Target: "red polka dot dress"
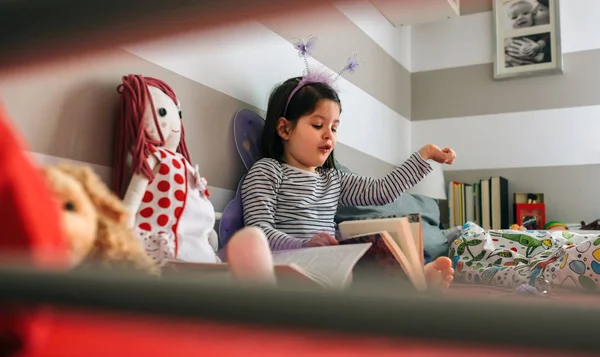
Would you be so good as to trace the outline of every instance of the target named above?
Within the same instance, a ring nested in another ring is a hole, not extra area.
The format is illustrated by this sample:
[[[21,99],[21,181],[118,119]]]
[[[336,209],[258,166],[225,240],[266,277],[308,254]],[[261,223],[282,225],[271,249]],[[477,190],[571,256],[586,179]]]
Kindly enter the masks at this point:
[[[167,259],[195,262],[215,262],[219,260],[208,240],[215,224],[214,208],[209,198],[206,182],[181,154],[162,148],[152,148],[151,149],[159,162],[153,179],[149,183],[136,216],[135,226],[143,239],[148,250],[154,244],[161,253],[166,255]]]

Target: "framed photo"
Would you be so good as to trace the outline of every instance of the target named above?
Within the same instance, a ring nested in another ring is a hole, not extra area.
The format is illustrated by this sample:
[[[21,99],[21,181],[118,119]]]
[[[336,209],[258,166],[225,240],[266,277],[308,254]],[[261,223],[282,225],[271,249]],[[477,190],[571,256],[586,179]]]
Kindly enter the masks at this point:
[[[559,0],[492,0],[493,7],[494,47],[494,79],[499,80],[518,77],[563,73],[563,67],[560,30]]]

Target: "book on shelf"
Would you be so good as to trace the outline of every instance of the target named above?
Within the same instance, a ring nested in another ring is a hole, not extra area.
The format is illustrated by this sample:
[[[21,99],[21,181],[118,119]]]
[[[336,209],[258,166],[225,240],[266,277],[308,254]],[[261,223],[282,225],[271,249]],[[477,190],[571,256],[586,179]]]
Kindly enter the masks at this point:
[[[341,222],[339,226],[340,234],[339,245],[313,247],[276,251],[272,252],[275,276],[278,282],[289,282],[306,283],[326,288],[341,289],[349,287],[353,280],[353,272],[357,264],[376,268],[376,272],[389,272],[391,276],[403,278],[407,277],[417,290],[422,291],[426,289],[421,219],[420,214],[411,215],[393,218],[373,219]],[[208,274],[222,274],[222,279],[232,279],[226,263],[204,263],[170,262],[167,267],[176,272],[200,272]]]
[[[493,229],[506,229],[510,226],[509,209],[508,180],[501,176],[496,176],[485,179],[482,179],[477,182],[472,183],[456,181],[449,181],[448,186],[448,194],[449,226],[461,226],[470,221],[476,223],[486,230]]]

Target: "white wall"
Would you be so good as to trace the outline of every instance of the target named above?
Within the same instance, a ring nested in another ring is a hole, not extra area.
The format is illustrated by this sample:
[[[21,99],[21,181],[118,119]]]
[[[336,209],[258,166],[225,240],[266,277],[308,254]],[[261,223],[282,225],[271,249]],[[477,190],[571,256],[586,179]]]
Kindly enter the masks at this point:
[[[600,163],[600,144],[597,139],[600,128],[600,106],[590,106],[454,118],[446,118],[423,121],[414,121],[411,125],[413,150],[428,142],[455,148],[459,158],[451,170],[456,170],[595,164]],[[412,26],[412,71],[440,70],[492,62],[492,16],[490,12],[465,16],[437,23]],[[597,20],[600,13],[600,0],[562,0],[561,12],[563,53],[600,49],[600,24]],[[568,75],[570,68],[564,67],[564,75]]]
[[[492,16],[490,12],[476,14],[458,17],[435,23],[412,26],[411,69],[415,72],[465,66],[493,62],[493,37]],[[598,20],[600,13],[600,0],[561,0],[560,17],[561,22],[562,50],[566,53],[596,49],[600,48],[600,24]]]
[[[415,149],[429,142],[451,147],[457,152],[457,160],[451,169],[457,170],[507,168],[580,165],[600,163],[600,141],[597,136],[600,131],[600,106],[591,106],[587,107],[567,108],[482,116],[478,116],[431,120],[414,122],[412,126],[412,138]]]
[[[207,32],[180,37],[170,41],[163,41],[126,47],[126,50],[158,65],[262,109],[266,109],[267,97],[274,85],[290,77],[302,74],[304,63],[291,43],[257,21],[249,21],[235,26],[217,29]],[[342,78],[339,81],[340,93],[344,108],[338,140],[344,144],[397,166],[410,155],[410,122],[353,84]]]
[[[370,1],[339,2],[335,4],[336,8],[352,21],[376,43],[381,47],[393,58],[408,70],[412,72],[411,37],[412,39],[411,26],[396,27],[389,22],[375,7]]]

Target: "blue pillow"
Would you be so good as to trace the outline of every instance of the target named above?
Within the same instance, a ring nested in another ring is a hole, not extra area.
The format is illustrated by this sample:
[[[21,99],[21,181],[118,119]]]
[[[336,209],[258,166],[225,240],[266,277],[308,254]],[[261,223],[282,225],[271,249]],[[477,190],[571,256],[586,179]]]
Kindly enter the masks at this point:
[[[448,240],[440,228],[440,212],[437,200],[425,196],[406,193],[392,203],[382,206],[358,206],[352,207],[339,205],[335,217],[336,223],[353,220],[372,219],[397,217],[413,213],[417,213],[421,214],[423,222],[422,226],[425,255],[429,260],[433,260],[440,256],[447,256],[448,252]],[[336,160],[336,165],[339,170],[352,173],[348,168],[340,164]]]

